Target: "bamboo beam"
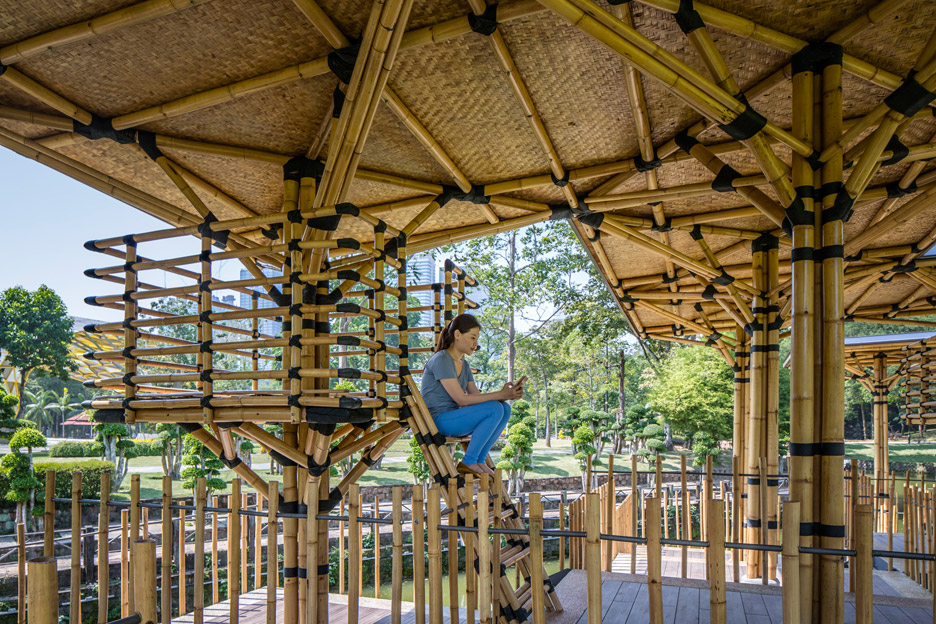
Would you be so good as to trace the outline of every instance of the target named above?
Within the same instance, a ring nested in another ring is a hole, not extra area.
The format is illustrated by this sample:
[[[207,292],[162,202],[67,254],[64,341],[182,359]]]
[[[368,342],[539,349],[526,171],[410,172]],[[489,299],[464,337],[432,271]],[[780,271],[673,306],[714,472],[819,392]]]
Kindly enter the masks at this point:
[[[0,48],[0,63],[8,66],[48,51],[77,43],[166,16],[203,3],[209,0],[148,0],[106,14],[39,34]]]
[[[90,124],[92,120],[91,113],[53,91],[47,87],[12,67],[6,67],[0,77],[0,81],[4,81],[46,105],[83,124]]]

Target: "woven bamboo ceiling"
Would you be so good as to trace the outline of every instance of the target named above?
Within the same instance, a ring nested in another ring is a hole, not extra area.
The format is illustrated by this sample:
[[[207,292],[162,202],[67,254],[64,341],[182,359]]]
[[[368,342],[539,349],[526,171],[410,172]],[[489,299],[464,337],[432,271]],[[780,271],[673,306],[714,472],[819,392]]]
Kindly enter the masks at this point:
[[[589,21],[614,34],[635,35],[652,56],[711,80],[732,96],[740,87],[752,107],[769,122],[762,133],[780,162],[791,165],[791,56],[810,42],[829,41],[844,45],[843,110],[846,131],[845,162],[860,156],[877,123],[857,123],[900,86],[910,71],[924,69],[933,56],[936,3],[929,0],[713,0],[709,3],[649,0],[610,5],[589,0],[509,1],[487,8],[482,0],[414,0],[392,66],[345,201],[352,202],[402,229],[437,195],[452,187],[460,195],[435,212],[410,236],[410,252],[508,229],[591,210],[611,215],[618,232],[597,234],[587,221],[571,220],[637,330],[661,338],[697,334],[737,317],[712,297],[699,298],[704,286],[686,267],[720,265],[741,283],[751,278],[751,240],[768,231],[780,236],[781,283],[789,279],[790,240],[777,226],[783,215],[780,199],[749,148],[726,134],[644,66],[632,67],[607,38],[602,43],[584,23]],[[360,38],[373,6],[370,0],[154,0],[135,4],[122,0],[0,0],[0,144],[74,177],[173,224],[192,224],[202,220],[164,171],[142,151],[135,129],[154,133],[157,145],[215,215],[222,219],[282,210],[282,165],[293,156],[327,160],[338,78],[328,55]],[[936,193],[934,109],[928,104],[897,128],[900,143],[888,143],[846,226],[846,311],[853,317],[885,319],[931,311],[936,278],[924,257],[914,271],[899,270],[936,241],[936,211],[927,204]],[[710,149],[702,158],[673,141],[685,129]],[[889,219],[910,201],[921,206],[908,218]],[[729,78],[710,77],[721,58]],[[653,240],[681,255],[660,253]],[[740,174],[726,169],[711,188],[723,162]],[[593,17],[572,25],[582,10]],[[863,240],[858,235],[883,222]]]

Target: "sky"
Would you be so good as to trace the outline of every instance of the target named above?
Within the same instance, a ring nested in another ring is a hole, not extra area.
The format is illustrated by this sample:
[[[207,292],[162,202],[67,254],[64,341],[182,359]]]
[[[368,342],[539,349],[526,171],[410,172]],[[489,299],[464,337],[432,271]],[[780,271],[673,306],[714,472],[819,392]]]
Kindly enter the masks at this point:
[[[71,316],[107,321],[122,320],[122,311],[87,305],[83,300],[90,295],[116,294],[122,291],[121,285],[85,277],[84,269],[123,264],[117,258],[86,250],[83,246],[86,241],[133,233],[152,231],[168,227],[165,223],[134,208],[34,161],[0,147],[0,291],[18,284],[32,291],[44,284],[56,291],[65,303]],[[167,258],[198,253],[198,242],[193,236],[166,242],[140,244],[140,254],[149,257]],[[144,273],[143,280],[159,280],[158,286],[181,286],[183,281],[174,282],[161,271]],[[215,277],[236,278],[239,268],[226,263],[215,272]]]

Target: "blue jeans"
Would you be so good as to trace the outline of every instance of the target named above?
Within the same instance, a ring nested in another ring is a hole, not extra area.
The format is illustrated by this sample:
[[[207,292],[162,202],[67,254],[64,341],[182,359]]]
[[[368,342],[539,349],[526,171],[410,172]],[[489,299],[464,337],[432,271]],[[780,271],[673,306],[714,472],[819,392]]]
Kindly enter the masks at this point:
[[[471,465],[484,461],[492,446],[506,426],[510,417],[511,410],[510,405],[505,402],[491,400],[439,414],[434,418],[438,431],[443,435],[453,437],[471,436],[471,440],[462,461],[466,464]]]

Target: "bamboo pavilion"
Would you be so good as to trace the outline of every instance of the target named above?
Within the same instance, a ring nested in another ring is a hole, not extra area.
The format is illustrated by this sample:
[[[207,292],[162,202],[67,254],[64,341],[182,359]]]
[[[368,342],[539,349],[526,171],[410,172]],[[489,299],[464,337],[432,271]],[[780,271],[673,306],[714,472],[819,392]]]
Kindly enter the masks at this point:
[[[936,241],[936,110],[936,4],[927,0],[710,0],[510,0],[492,5],[479,0],[349,0],[82,0],[0,1],[0,145],[49,166],[166,222],[168,231],[117,236],[106,222],[90,248],[115,257],[116,266],[91,271],[124,291],[94,301],[125,311],[125,323],[97,329],[124,334],[124,376],[100,383],[123,393],[105,407],[125,417],[213,424],[216,412],[243,419],[238,431],[260,436],[253,421],[286,422],[280,450],[322,464],[334,429],[312,433],[301,410],[372,410],[339,426],[372,421],[398,435],[400,414],[421,420],[418,396],[408,395],[404,341],[386,350],[385,331],[405,336],[406,297],[388,276],[404,272],[408,254],[558,218],[572,225],[637,336],[716,347],[736,372],[733,453],[742,473],[777,474],[779,338],[792,337],[790,500],[801,503],[800,546],[840,550],[844,538],[843,384],[850,365],[844,347],[844,322],[907,323],[936,309],[936,258],[924,254]],[[199,382],[200,394],[174,413],[170,397],[147,404],[137,395],[136,341],[142,328],[138,270],[177,270],[178,262],[145,259],[136,250],[151,239],[195,235],[193,285],[173,293],[197,299],[199,371],[147,380]],[[254,276],[235,287],[262,287],[292,322],[294,338],[283,337],[283,396],[212,398],[212,384],[227,373],[211,370],[211,323],[239,315],[211,310],[212,260],[240,260]],[[353,314],[373,320],[372,366],[359,377],[373,381],[373,396],[339,398],[328,395],[327,351],[340,337],[318,336],[329,314]],[[843,557],[819,550],[798,558],[802,621],[843,621]],[[746,478],[743,542],[780,543],[776,478]],[[393,294],[402,302],[393,322],[379,295],[370,307],[336,309],[337,301],[369,291]],[[777,553],[745,554],[749,576],[776,577]],[[561,610],[549,587],[516,598]],[[448,475],[450,458],[437,456],[435,470]],[[263,277],[261,266],[279,267],[282,278]],[[224,427],[213,440],[228,453]],[[431,422],[418,424],[433,446]]]

